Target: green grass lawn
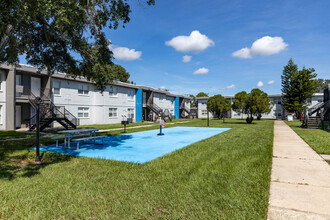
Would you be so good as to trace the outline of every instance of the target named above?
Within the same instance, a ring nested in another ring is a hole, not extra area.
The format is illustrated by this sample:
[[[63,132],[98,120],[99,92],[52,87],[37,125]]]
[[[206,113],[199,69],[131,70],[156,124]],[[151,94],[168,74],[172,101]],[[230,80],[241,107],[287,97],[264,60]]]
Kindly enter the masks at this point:
[[[87,125],[81,125],[77,127],[79,128],[95,128],[104,130],[109,129],[122,128],[124,127],[121,123],[118,123],[114,124],[105,124]],[[143,126],[148,126],[152,125],[159,126],[159,123],[149,122],[133,122],[135,123],[131,123],[126,126],[128,129],[128,127]],[[186,119],[174,119],[171,121],[167,120],[166,123],[175,123],[179,122],[190,121]]]
[[[255,124],[247,125],[244,120],[230,119],[223,123],[219,120],[212,120],[209,126],[220,127],[229,127],[233,129],[193,144],[142,165],[116,161],[69,156],[47,152],[43,153],[43,165],[33,165],[35,151],[27,148],[33,144],[33,140],[21,142],[17,141],[12,141],[6,144],[0,143],[0,219],[12,218],[45,219],[146,219],[154,218],[169,219],[266,219],[268,203],[272,154],[273,132],[273,120],[256,121]],[[206,120],[194,120],[188,123],[166,126],[206,126]],[[132,132],[153,129],[153,127],[128,130]],[[49,144],[51,140],[43,137],[42,144]],[[106,132],[111,135],[118,134],[122,131]]]
[[[291,122],[285,121],[295,132],[319,154],[330,154],[330,132],[329,130],[315,129],[311,129],[301,128],[301,122],[299,121],[293,121]]]
[[[17,132],[14,130],[2,130],[4,131],[0,131],[0,140],[5,140],[19,138],[26,138],[35,136],[35,134],[34,133],[22,132]]]

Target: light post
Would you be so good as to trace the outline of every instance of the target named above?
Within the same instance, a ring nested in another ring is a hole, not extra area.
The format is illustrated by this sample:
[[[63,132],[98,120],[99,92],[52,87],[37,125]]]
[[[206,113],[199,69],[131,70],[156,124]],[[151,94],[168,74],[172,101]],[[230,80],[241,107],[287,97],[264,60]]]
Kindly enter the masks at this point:
[[[39,97],[38,96],[35,100],[37,106],[36,113],[36,142],[37,140],[36,149],[36,157],[35,162],[41,163],[39,162],[41,162],[40,151],[40,108],[41,98]]]
[[[209,127],[209,111],[207,109],[207,127]]]

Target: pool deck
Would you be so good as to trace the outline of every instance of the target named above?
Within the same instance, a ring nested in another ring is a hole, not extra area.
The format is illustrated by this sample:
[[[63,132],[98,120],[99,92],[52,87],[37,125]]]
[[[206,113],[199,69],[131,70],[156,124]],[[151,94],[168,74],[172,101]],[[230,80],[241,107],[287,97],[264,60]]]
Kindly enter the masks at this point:
[[[275,121],[274,128],[273,162],[272,167],[268,215],[268,219],[330,219],[330,165],[306,143],[287,125],[282,121]]]

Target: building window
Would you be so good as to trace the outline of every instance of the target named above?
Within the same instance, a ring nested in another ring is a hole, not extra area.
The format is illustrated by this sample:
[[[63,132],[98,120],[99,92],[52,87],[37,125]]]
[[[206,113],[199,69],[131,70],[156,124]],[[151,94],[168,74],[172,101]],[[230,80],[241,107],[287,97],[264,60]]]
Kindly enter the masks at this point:
[[[78,94],[83,95],[88,95],[89,91],[89,86],[87,85],[80,85],[78,90]]]
[[[202,110],[202,116],[207,116],[207,110]]]
[[[53,81],[53,94],[58,95],[60,95],[60,81]]]
[[[128,91],[128,99],[129,99],[133,100],[134,98],[134,91],[136,90],[131,89],[129,90]]]
[[[133,119],[134,117],[134,108],[128,108],[128,113],[127,118]]]
[[[118,97],[117,90],[117,88],[115,87],[110,87],[109,94],[110,97]]]
[[[117,108],[109,108],[109,118],[117,118],[118,114],[117,113]]]
[[[78,107],[78,118],[89,118],[89,107]]]

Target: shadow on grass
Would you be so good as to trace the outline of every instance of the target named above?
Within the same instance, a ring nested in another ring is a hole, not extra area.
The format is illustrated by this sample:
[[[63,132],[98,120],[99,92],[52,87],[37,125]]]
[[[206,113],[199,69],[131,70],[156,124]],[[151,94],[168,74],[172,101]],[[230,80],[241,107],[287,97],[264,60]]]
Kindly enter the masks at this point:
[[[36,151],[29,148],[35,146],[35,140],[17,140],[13,141],[0,142],[0,179],[12,180],[18,177],[31,177],[35,175],[40,174],[40,170],[51,164],[62,163],[70,160],[75,156],[59,154],[48,152],[41,152],[42,164],[36,164],[35,161]],[[53,141],[49,139],[42,139],[41,142],[46,145],[47,144],[53,143]]]
[[[27,138],[35,136],[35,134],[34,133],[24,132],[18,132],[14,130],[3,130],[5,131],[0,131],[0,140],[14,139],[17,138]]]

